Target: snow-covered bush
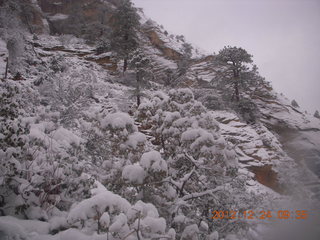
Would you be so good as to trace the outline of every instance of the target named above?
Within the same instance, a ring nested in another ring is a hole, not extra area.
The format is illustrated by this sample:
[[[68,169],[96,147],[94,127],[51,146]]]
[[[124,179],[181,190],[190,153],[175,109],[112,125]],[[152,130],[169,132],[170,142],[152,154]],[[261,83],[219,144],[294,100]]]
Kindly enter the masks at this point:
[[[87,134],[86,150],[89,162],[91,162],[95,169],[95,176],[112,191],[119,194],[127,192],[127,196],[132,190],[126,190],[126,183],[131,184],[140,184],[142,179],[136,177],[136,172],[143,174],[143,171],[135,164],[139,162],[141,156],[145,150],[146,135],[138,131],[138,129],[133,120],[128,114],[120,112],[106,114],[100,113],[86,121],[90,121]]]
[[[77,199],[91,196],[88,190],[92,184],[91,180],[84,176],[85,166],[81,157],[83,139],[53,122],[51,118],[56,118],[56,114],[49,114],[39,111],[39,116],[28,115],[23,109],[26,103],[22,99],[22,91],[29,91],[26,89],[18,88],[14,82],[8,81],[1,84],[0,101],[0,184],[0,193],[1,203],[0,210],[2,215],[15,215],[29,219],[47,219],[52,209],[65,210],[69,208],[70,204],[70,199]],[[35,112],[34,109],[29,113]]]
[[[209,221],[211,208],[227,209],[234,207],[233,193],[247,199],[254,199],[243,187],[238,192],[239,184],[243,186],[244,181],[242,177],[238,177],[237,170],[237,161],[235,153],[220,134],[219,124],[200,102],[195,100],[192,92],[188,89],[174,89],[169,91],[168,95],[162,92],[158,92],[147,102],[139,107],[136,117],[145,126],[152,126],[149,131],[155,138],[154,142],[166,161],[167,174],[157,180],[156,189],[144,186],[143,193],[139,195],[145,200],[154,204],[161,210],[161,214],[171,220],[171,224],[181,239],[196,239],[213,231],[215,226],[223,224]],[[146,183],[147,178],[145,174],[142,182]],[[228,226],[228,222],[220,221]],[[248,205],[253,202],[247,201]]]
[[[109,239],[123,239],[130,236],[130,239],[151,239],[156,236],[161,238],[161,236],[166,237],[167,226],[164,218],[160,218],[157,209],[152,204],[139,201],[132,205],[125,199],[107,190],[98,182],[96,182],[97,188],[92,190],[93,196],[74,205],[68,215],[67,219],[70,224],[80,229],[84,229],[88,232],[92,232],[105,233]]]
[[[134,122],[134,121],[129,115],[125,113],[118,112],[116,113],[109,114],[100,120],[100,128],[103,133],[106,140],[109,144],[110,150],[113,156],[122,156],[128,158],[132,163],[137,162],[141,155],[144,150],[144,144],[146,140],[145,135],[139,132],[137,127]]]
[[[71,64],[66,61],[63,55],[54,56],[49,59],[47,64],[49,69],[45,74],[41,74],[33,83],[38,87],[42,105],[51,107],[51,111],[60,111],[60,120],[63,125],[67,127],[76,125],[75,120],[81,117],[81,113],[80,109],[85,106],[88,106],[92,101],[96,102],[100,100],[94,97],[94,85],[97,80],[94,72],[85,70],[80,70],[71,66]]]

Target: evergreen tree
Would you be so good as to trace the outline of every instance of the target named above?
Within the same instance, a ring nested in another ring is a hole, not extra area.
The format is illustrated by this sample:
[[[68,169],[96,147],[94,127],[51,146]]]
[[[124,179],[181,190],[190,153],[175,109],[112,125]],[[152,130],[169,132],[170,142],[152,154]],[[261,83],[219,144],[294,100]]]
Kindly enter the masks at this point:
[[[190,66],[191,62],[192,52],[193,47],[188,43],[183,43],[181,51],[182,51],[182,55],[180,61],[178,63],[178,75],[180,76],[185,75]]]
[[[119,58],[123,59],[124,63],[123,68],[124,73],[127,69],[129,56],[133,51],[137,49],[138,45],[138,40],[137,31],[140,26],[139,18],[140,18],[137,12],[136,8],[133,7],[130,0],[122,0],[119,6],[116,10],[111,20],[112,25],[111,44],[112,49],[116,52]]]
[[[320,115],[317,109],[314,114],[314,117],[320,119]]]
[[[299,105],[296,100],[292,100],[291,105],[296,108],[300,107],[299,106]]]
[[[173,82],[175,78],[176,72],[169,68],[164,71],[163,81],[165,86],[170,86]]]
[[[241,48],[228,46],[221,49],[215,58],[217,65],[221,66],[221,70],[220,74],[223,81],[231,82],[233,90],[232,99],[233,100],[235,96],[237,102],[241,101],[240,100],[240,93],[239,88],[242,81],[242,73],[248,71],[249,69],[247,65],[253,62],[252,57],[247,51]]]
[[[133,96],[134,95],[136,97],[137,101],[137,106],[139,106],[141,102],[142,90],[142,88],[146,86],[148,82],[148,79],[151,77],[152,73],[151,71],[152,67],[151,59],[147,57],[144,53],[142,49],[141,50],[140,48],[135,51],[134,51],[130,60],[130,67],[134,69],[136,74],[136,85]]]

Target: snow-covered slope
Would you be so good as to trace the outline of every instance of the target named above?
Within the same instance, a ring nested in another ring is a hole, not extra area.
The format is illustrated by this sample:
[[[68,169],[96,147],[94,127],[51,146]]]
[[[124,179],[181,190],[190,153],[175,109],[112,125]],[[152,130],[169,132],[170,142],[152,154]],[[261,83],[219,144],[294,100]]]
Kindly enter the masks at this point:
[[[168,34],[156,23],[141,14],[142,29],[139,36],[146,54],[153,59],[155,76],[138,109],[132,96],[135,89],[132,85],[133,71],[123,75],[120,71],[120,64],[110,52],[97,55],[94,46],[86,44],[84,40],[73,36],[50,36],[45,34],[34,37],[25,32],[26,47],[21,78],[14,82],[11,74],[5,82],[19,89],[23,108],[19,120],[29,130],[25,135],[29,149],[23,151],[34,160],[21,163],[11,158],[9,162],[21,172],[21,177],[16,178],[19,186],[10,182],[14,194],[0,198],[1,215],[13,215],[0,217],[0,235],[18,239],[140,239],[139,232],[145,234],[143,239],[196,239],[200,236],[207,239],[234,239],[260,239],[259,232],[261,226],[253,221],[240,221],[239,226],[250,223],[247,235],[234,231],[237,236],[223,230],[232,228],[226,222],[214,223],[217,230],[212,230],[211,220],[205,214],[198,219],[199,224],[194,223],[191,218],[180,209],[192,212],[194,206],[210,205],[207,210],[219,206],[247,207],[256,198],[260,200],[258,209],[274,200],[292,201],[290,194],[300,194],[307,204],[320,197],[320,120],[290,105],[288,99],[276,93],[268,86],[263,86],[251,97],[258,107],[259,117],[255,123],[246,123],[231,109],[209,110],[194,98],[189,90],[169,90],[162,85],[161,76],[169,69],[176,69],[184,40]],[[221,95],[209,82],[216,77],[217,68],[209,56],[194,47],[192,63],[184,79],[180,81],[177,87],[192,86],[195,93],[210,89],[212,96],[222,102]],[[192,155],[199,148],[211,156],[213,149],[226,151],[223,155],[240,174],[223,186],[222,196],[215,192],[221,190],[218,185],[222,170],[207,167],[206,158]],[[55,1],[55,8],[43,1],[42,8],[48,10],[48,21],[62,21],[68,16],[59,14],[61,3]],[[2,75],[8,53],[5,42],[0,40],[0,70]],[[184,145],[189,147],[184,151],[179,152],[182,162],[173,162],[174,150]],[[192,200],[207,195],[213,196],[208,204],[206,199],[195,204]],[[3,158],[14,151],[1,149],[0,156]],[[208,180],[211,188],[198,192]],[[116,9],[116,4],[107,0],[108,7]],[[0,185],[5,187],[5,177],[0,176]],[[152,199],[154,203],[142,202],[141,198]],[[174,136],[169,140],[162,140],[165,134]],[[189,138],[180,136],[182,132],[188,133]],[[4,175],[10,172],[8,167],[3,170]],[[60,10],[66,14],[69,8]],[[177,99],[178,93],[184,101]],[[198,97],[205,104],[205,98]],[[122,186],[128,186],[123,193]],[[2,205],[9,199],[9,205]],[[187,185],[192,180],[196,183]],[[179,168],[184,175],[180,176]],[[242,195],[247,192],[253,195]],[[170,149],[173,153],[168,157]],[[141,186],[147,180],[146,186]]]

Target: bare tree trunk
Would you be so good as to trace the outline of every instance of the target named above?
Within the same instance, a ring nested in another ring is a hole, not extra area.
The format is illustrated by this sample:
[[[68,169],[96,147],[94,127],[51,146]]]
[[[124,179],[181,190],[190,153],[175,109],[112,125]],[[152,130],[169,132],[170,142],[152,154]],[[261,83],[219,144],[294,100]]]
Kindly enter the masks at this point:
[[[141,103],[140,95],[138,93],[137,96],[137,104],[138,108]]]
[[[124,60],[123,71],[123,73],[126,72],[128,64],[128,61],[127,56]]]
[[[6,64],[5,73],[4,80],[8,79],[7,78],[8,68],[9,63],[9,59],[7,56],[6,60]]]
[[[233,70],[234,80],[234,95],[235,93],[236,101],[238,102],[240,101],[239,90],[239,86],[240,72],[237,70]]]
[[[237,79],[234,84],[235,93],[236,99],[237,102],[241,101],[240,100],[239,92],[238,79]]]
[[[141,91],[140,88],[140,77],[138,72],[136,76],[137,80],[136,94],[137,100],[137,107],[138,105],[138,108],[141,103],[141,98],[140,94],[141,96],[140,91]]]
[[[141,212],[139,211],[138,227],[136,231],[138,240],[141,240],[139,232],[140,230],[140,224],[141,216]]]

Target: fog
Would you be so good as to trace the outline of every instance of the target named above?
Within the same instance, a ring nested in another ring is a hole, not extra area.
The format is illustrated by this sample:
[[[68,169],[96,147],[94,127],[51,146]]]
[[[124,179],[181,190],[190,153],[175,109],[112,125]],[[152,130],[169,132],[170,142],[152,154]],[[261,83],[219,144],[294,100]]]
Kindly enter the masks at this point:
[[[284,93],[290,100],[295,99],[303,109],[313,113],[316,109],[320,110],[320,66],[319,62],[320,52],[320,1],[316,0],[133,0],[136,6],[143,8],[146,15],[161,24],[171,33],[185,35],[187,41],[196,45],[210,53],[217,52],[226,45],[242,47],[254,56],[254,61],[260,69],[261,75],[271,82],[276,91]]]

